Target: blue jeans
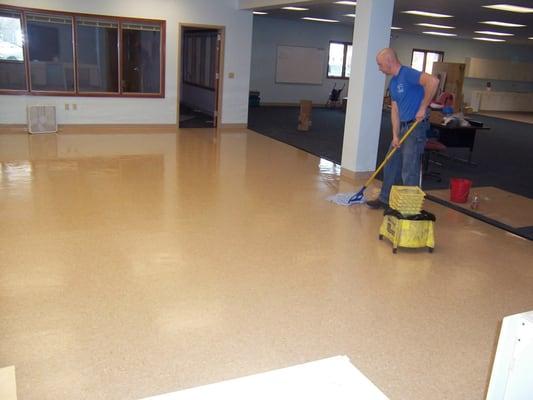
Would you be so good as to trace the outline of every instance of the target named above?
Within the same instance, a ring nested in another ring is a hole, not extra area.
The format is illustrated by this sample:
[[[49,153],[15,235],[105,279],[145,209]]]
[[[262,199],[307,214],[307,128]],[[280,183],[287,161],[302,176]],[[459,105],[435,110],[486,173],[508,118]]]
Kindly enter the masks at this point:
[[[428,120],[426,119],[419,123],[415,129],[391,158],[384,168],[384,174],[383,183],[379,197],[382,202],[388,204],[390,192],[392,185],[397,185],[416,186],[419,184],[421,155],[423,154],[426,142],[426,134],[429,124]],[[400,140],[411,125],[403,122],[400,125]]]

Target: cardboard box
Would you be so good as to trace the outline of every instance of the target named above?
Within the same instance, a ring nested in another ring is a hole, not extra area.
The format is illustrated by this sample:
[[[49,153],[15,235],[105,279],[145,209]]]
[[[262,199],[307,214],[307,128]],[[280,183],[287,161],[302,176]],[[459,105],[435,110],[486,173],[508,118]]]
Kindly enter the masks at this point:
[[[311,123],[312,101],[308,100],[300,100],[300,112],[298,120],[298,125],[297,129],[300,131],[308,131],[311,125]]]
[[[438,124],[442,124],[443,122],[443,115],[440,111],[432,110],[431,109],[429,119],[430,123]]]

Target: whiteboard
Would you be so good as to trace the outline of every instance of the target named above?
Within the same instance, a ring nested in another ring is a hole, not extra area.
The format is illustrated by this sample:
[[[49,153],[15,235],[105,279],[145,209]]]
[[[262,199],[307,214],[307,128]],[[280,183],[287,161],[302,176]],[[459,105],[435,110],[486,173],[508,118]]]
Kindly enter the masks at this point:
[[[314,84],[318,85],[322,84],[324,73],[325,50],[320,48],[303,47],[295,46],[288,46],[280,45],[277,49],[276,83],[287,83],[310,84]]]

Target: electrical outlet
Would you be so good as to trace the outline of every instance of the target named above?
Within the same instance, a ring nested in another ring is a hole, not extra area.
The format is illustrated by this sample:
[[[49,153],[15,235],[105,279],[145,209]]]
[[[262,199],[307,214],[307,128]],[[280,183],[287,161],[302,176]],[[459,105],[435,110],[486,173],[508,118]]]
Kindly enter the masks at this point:
[[[72,110],[76,111],[77,109],[77,105],[78,104],[74,103],[72,105]]]
[[[235,77],[235,73],[233,72],[229,72],[228,77],[230,79],[234,79]]]
[[[70,108],[69,104],[67,103],[65,103],[64,108],[67,112]]]

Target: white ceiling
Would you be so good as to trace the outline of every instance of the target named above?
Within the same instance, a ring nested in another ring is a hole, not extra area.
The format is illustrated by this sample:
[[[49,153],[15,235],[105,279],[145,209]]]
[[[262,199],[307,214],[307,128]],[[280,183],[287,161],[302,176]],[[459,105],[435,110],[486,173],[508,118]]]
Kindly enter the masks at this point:
[[[503,38],[510,44],[526,44],[533,45],[533,41],[527,38],[533,36],[533,13],[524,14],[488,9],[481,6],[486,5],[506,3],[527,7],[533,7],[533,0],[414,0],[396,0],[393,17],[393,26],[402,27],[402,31],[421,35],[423,31],[439,31],[456,33],[460,39],[471,39],[476,36],[500,38],[496,36],[480,35],[473,32],[477,30],[485,31],[489,30],[514,34],[515,36]],[[254,10],[268,12],[268,15],[254,16],[258,18],[280,18],[300,21],[303,16],[338,20],[343,24],[349,25],[353,24],[354,19],[344,15],[355,12],[356,7],[344,5],[334,4],[334,0],[317,0],[315,1],[303,1],[272,6],[255,7]],[[451,15],[453,18],[433,18],[410,15],[401,12],[408,10],[418,10]],[[485,20],[516,23],[526,25],[526,27],[516,28],[505,28],[478,23]],[[429,23],[452,26],[456,28],[452,30],[429,28],[415,25],[417,23]],[[281,7],[290,5],[309,8],[309,11],[290,11],[281,9]],[[322,22],[314,22],[306,21],[310,23],[324,23]]]

